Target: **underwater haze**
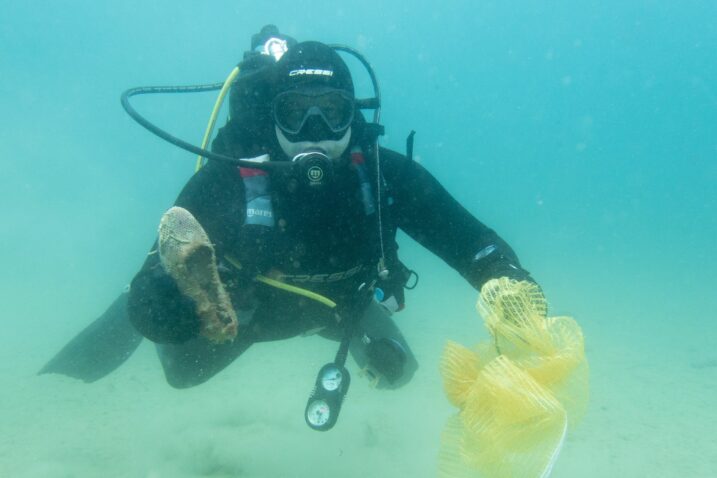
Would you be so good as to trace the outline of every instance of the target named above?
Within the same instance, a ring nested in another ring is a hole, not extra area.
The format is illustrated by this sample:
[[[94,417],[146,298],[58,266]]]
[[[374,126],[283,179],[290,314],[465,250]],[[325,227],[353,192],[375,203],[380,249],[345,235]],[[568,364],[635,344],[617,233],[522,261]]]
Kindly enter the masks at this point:
[[[0,477],[435,477],[442,426],[455,411],[444,396],[439,368],[441,351],[449,338],[469,346],[489,337],[475,309],[477,294],[459,275],[403,234],[400,238],[402,260],[421,274],[420,285],[407,295],[407,309],[395,317],[421,364],[412,382],[396,392],[372,389],[350,360],[354,382],[335,429],[317,434],[304,424],[303,411],[318,369],[335,355],[336,343],[313,337],[256,345],[208,383],[185,391],[170,388],[148,340],[119,370],[92,384],[57,375],[35,374],[79,330],[100,315],[136,274],[155,238],[159,220],[193,172],[196,157],[149,134],[123,112],[118,98],[123,90],[138,85],[185,85],[223,81],[249,47],[251,35],[270,22],[297,39],[348,44],[366,55],[376,70],[383,98],[384,146],[403,152],[407,133],[416,129],[415,159],[433,173],[466,208],[508,240],[547,295],[551,315],[572,315],[583,328],[591,376],[591,402],[582,423],[569,435],[551,477],[717,477],[717,115],[717,3],[711,0],[556,1],[272,2],[218,1],[0,1],[0,193],[4,223],[0,230]],[[136,107],[163,128],[199,144],[217,93],[137,97]],[[370,93],[364,71],[351,62],[361,95]]]

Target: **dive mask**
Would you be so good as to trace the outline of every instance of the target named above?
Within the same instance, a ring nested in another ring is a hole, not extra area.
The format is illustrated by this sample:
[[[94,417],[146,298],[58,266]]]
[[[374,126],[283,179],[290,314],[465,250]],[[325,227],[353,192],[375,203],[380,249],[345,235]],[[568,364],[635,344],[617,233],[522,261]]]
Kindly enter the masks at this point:
[[[355,110],[354,99],[348,92],[336,89],[322,89],[317,91],[297,90],[289,90],[277,95],[272,103],[272,111],[275,124],[284,132],[291,135],[297,135],[311,117],[316,116],[322,119],[332,133],[342,133],[352,124]]]

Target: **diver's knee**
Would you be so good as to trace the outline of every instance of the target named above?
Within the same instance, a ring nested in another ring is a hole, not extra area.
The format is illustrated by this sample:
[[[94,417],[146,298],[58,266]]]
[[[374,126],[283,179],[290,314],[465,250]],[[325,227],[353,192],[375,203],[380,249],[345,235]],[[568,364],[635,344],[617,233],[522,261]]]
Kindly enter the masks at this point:
[[[198,385],[203,382],[191,378],[181,374],[165,370],[164,373],[164,377],[170,387],[178,389],[191,388]]]
[[[165,370],[165,377],[166,381],[172,388],[177,389],[186,389],[194,387],[203,383],[207,380],[207,378],[194,376],[189,376],[178,373],[169,372]]]
[[[162,361],[162,366],[167,383],[173,388],[178,389],[185,389],[194,387],[207,381],[213,374],[201,369],[197,367],[187,367],[182,363],[176,363],[169,360]]]
[[[373,340],[367,345],[366,352],[366,356],[368,360],[366,371],[369,377],[375,384],[376,388],[385,389],[396,389],[401,387],[410,382],[418,368],[418,363],[408,347],[395,339],[381,338],[383,339]]]
[[[418,363],[414,359],[412,362],[404,364],[404,368],[402,374],[390,381],[384,379],[379,381],[376,388],[382,389],[393,390],[398,389],[404,386],[410,382],[414,376],[418,368]]]

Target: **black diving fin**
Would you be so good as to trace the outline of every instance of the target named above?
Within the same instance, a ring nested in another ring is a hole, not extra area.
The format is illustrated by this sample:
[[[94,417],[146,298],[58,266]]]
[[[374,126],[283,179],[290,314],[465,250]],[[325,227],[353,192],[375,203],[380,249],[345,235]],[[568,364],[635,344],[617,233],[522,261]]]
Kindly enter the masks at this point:
[[[130,323],[127,310],[128,293],[122,293],[103,314],[83,330],[66,345],[40,370],[37,374],[54,373],[61,374],[82,380],[88,383],[94,382],[112,372],[127,360],[135,352],[144,337]]]

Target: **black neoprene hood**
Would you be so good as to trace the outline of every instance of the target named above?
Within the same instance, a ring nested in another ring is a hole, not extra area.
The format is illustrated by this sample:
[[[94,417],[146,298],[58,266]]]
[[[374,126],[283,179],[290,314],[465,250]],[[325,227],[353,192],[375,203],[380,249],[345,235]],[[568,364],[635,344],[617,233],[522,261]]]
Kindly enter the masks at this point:
[[[334,49],[322,43],[313,41],[306,41],[298,44],[288,50],[275,65],[272,97],[287,90],[319,87],[332,88],[345,91],[354,96],[354,86],[348,66]]]

